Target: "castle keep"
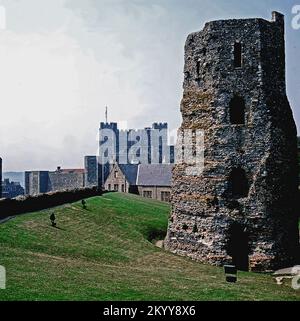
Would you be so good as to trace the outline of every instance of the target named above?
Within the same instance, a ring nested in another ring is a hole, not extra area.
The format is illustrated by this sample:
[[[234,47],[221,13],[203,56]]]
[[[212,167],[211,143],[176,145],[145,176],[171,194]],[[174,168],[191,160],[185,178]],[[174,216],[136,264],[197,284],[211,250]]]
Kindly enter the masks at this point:
[[[274,12],[272,22],[261,19],[228,20],[208,22],[202,31],[190,34],[187,39],[185,48],[184,91],[181,107],[183,121],[180,129],[182,133],[185,129],[204,130],[204,170],[200,176],[188,176],[185,171],[187,164],[177,164],[173,171],[172,202],[172,211],[164,247],[176,254],[187,256],[202,262],[217,265],[232,263],[242,270],[265,271],[297,264],[299,249],[298,215],[296,207],[298,185],[296,129],[291,109],[286,95],[285,68],[284,15]]]

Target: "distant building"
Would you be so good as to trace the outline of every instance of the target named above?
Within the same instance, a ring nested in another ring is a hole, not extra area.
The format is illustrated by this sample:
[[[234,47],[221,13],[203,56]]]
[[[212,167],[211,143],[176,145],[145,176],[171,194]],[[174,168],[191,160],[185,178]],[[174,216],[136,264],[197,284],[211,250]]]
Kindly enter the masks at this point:
[[[104,189],[108,191],[114,191],[126,193],[133,193],[144,197],[158,200],[168,202],[170,201],[170,196],[172,172],[173,164],[141,164],[137,165],[131,164],[117,164],[117,163],[111,166],[110,172],[104,184]]]
[[[25,194],[28,195],[36,195],[48,192],[48,190],[49,171],[26,171],[25,174]]]
[[[12,182],[19,182],[22,187],[26,186],[25,185],[24,178],[24,170],[23,172],[7,171],[3,171],[2,176],[2,180],[7,179],[8,179]]]
[[[25,193],[28,195],[35,195],[52,191],[70,190],[79,188],[83,188],[85,185],[85,169],[61,169],[59,166],[56,171],[33,171],[25,172]]]
[[[170,202],[172,173],[173,164],[141,164],[138,169],[137,180],[136,184],[138,190],[138,194],[144,197],[158,200],[168,202]]]
[[[118,164],[116,163],[110,167],[110,171],[104,185],[105,190],[110,191],[115,191],[127,193],[137,193],[136,184],[137,173],[138,169],[138,165],[130,164]]]
[[[99,150],[101,151],[105,143],[105,149],[111,154],[108,161],[111,165],[116,162],[124,164],[131,163],[130,159],[127,156],[130,149],[138,143],[143,147],[147,154],[145,158],[147,163],[175,163],[174,150],[174,145],[168,145],[168,123],[153,123],[151,127],[147,127],[143,129],[138,129],[118,130],[118,123],[107,123],[101,122],[99,132]],[[101,157],[108,157],[105,153],[98,155]],[[156,142],[152,141],[156,139]]]
[[[20,195],[24,195],[24,189],[19,182],[10,182],[10,180],[5,178],[2,184],[2,197],[5,198],[14,198]]]
[[[85,174],[85,186],[88,187],[98,186],[98,179],[99,175],[98,170],[98,161],[97,156],[85,156],[84,160]]]
[[[172,145],[168,145],[168,123],[153,123],[151,127],[147,127],[143,129],[138,129],[118,130],[118,123],[113,123],[101,122],[99,132],[99,147],[98,164],[97,168],[93,165],[96,158],[96,156],[87,156],[85,163],[88,175],[94,179],[98,174],[98,186],[103,186],[111,172],[111,168],[115,163],[127,165],[128,164],[134,164],[136,165],[142,162],[137,159],[143,158],[146,164],[171,164],[175,163],[175,147]],[[137,161],[132,161],[129,156],[129,152],[132,151],[132,147],[136,148]],[[88,179],[89,184],[90,179]]]

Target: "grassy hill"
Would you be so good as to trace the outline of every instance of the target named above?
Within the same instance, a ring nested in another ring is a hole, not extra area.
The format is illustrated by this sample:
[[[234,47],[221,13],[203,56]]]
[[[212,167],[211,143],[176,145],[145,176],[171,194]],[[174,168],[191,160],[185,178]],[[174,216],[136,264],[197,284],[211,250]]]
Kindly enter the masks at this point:
[[[240,272],[238,284],[225,283],[223,269],[200,264],[191,260],[173,255],[154,246],[148,239],[166,232],[169,206],[163,203],[145,199],[132,195],[113,193],[87,200],[88,210],[82,210],[80,203],[69,204],[57,208],[20,216],[4,224],[0,224],[0,264],[7,268],[7,290],[0,290],[0,300],[300,300],[300,291],[292,290],[288,285],[278,286],[270,275]],[[49,216],[54,210],[56,215],[58,228],[50,227]]]

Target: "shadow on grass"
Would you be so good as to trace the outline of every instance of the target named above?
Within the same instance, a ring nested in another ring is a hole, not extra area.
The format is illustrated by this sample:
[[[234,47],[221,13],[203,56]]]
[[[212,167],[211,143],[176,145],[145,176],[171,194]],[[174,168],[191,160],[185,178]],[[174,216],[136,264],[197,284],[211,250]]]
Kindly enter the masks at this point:
[[[51,227],[59,230],[66,231],[66,229],[56,226],[51,226]]]
[[[166,231],[164,230],[154,230],[156,229],[148,231],[147,240],[150,242],[155,244],[156,242],[160,240],[164,240],[166,236]]]

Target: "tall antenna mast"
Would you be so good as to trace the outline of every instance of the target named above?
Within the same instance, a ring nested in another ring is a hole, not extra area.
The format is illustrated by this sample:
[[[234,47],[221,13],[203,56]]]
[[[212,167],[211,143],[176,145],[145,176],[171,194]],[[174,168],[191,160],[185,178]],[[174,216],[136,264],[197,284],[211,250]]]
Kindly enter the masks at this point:
[[[105,114],[105,118],[107,124],[108,122],[108,108],[106,105]]]

